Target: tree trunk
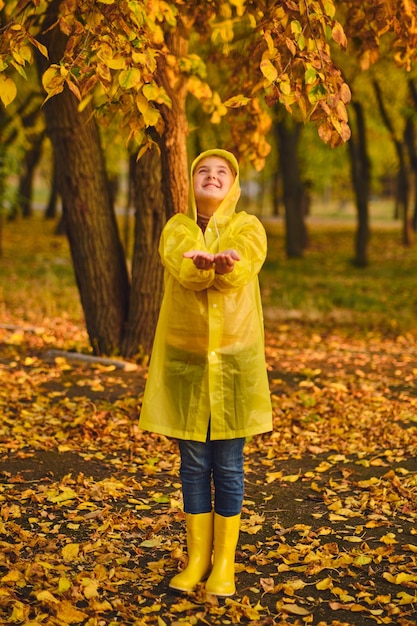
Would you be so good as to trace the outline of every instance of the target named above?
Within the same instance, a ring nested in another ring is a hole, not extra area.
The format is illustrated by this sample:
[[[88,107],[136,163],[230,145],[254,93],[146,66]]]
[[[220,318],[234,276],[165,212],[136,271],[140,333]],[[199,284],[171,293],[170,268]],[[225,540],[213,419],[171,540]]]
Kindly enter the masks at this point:
[[[158,68],[158,79],[171,99],[172,107],[170,108],[165,105],[159,107],[165,126],[164,133],[158,142],[161,149],[162,187],[165,201],[167,219],[176,212],[186,213],[188,205],[188,166],[187,149],[188,123],[186,113],[187,82],[186,77],[173,73],[167,66],[162,56]],[[188,41],[176,31],[166,38],[166,43],[173,54],[178,58],[186,57],[188,50]]]
[[[285,207],[286,229],[286,253],[289,258],[301,258],[308,243],[308,235],[304,219],[303,208],[303,198],[304,194],[303,183],[301,179],[297,151],[300,129],[300,124],[295,124],[291,129],[285,118],[277,121],[274,127],[278,143],[283,184],[283,202]]]
[[[411,168],[413,173],[414,187],[414,204],[411,223],[413,231],[417,233],[417,152],[415,142],[415,131],[414,116],[407,119],[407,125],[405,131],[405,138],[408,149]],[[411,97],[414,108],[417,109],[417,89],[413,79],[409,79],[408,84]]]
[[[47,101],[44,107],[48,131],[54,150],[58,189],[63,199],[65,223],[88,333],[94,353],[111,355],[118,352],[127,315],[129,285],[126,265],[113,208],[110,201],[109,187],[99,135],[91,107],[87,106],[82,113],[78,112],[77,100],[66,87],[63,92]],[[67,40],[57,26],[47,29],[56,21],[59,2],[54,0],[49,6],[45,29],[46,34],[40,39],[48,46],[50,62],[59,62]],[[41,71],[43,61],[39,56]]]
[[[133,189],[136,212],[134,252],[132,267],[132,284],[128,322],[122,345],[122,354],[127,357],[149,355],[151,351],[160,306],[163,282],[163,271],[158,250],[161,231],[167,219],[176,212],[186,212],[188,204],[188,165],[186,140],[188,133],[188,124],[186,114],[187,83],[185,78],[169,71],[162,60],[158,68],[158,81],[164,87],[172,102],[172,108],[161,104],[159,108],[165,125],[163,134],[156,139],[160,149],[160,155],[156,149],[144,154],[136,164]],[[177,59],[187,54],[189,42],[176,32],[166,37],[166,43]]]
[[[188,163],[186,147],[188,127],[185,109],[187,89],[186,79],[180,75],[172,76],[162,62],[157,72],[159,80],[171,98],[172,108],[160,104],[161,114],[165,125],[163,134],[157,140],[161,150],[160,158],[153,151],[144,155],[137,165],[135,192],[136,219],[131,298],[129,303],[129,288],[126,266],[109,193],[109,187],[97,130],[90,106],[78,114],[76,100],[68,89],[47,101],[45,107],[47,126],[54,149],[58,190],[63,200],[63,213],[90,341],[96,354],[112,354],[119,351],[127,357],[150,352],[160,303],[162,288],[162,270],[158,253],[158,245],[161,229],[167,218],[176,212],[186,212],[188,203]],[[66,40],[57,28],[47,29],[54,21],[59,2],[54,0],[49,7],[49,20],[43,42],[48,46],[51,62],[59,62]],[[187,53],[188,43],[178,32],[167,38],[167,43],[175,56],[180,57]]]
[[[132,283],[128,322],[122,344],[122,355],[128,357],[150,355],[160,306],[163,278],[163,269],[160,259],[158,249],[160,236],[165,219],[165,208],[164,199],[161,188],[161,161],[156,147],[143,155],[140,160],[136,162],[133,193],[136,210],[135,233],[135,238],[132,267]]]
[[[396,150],[399,164],[399,168],[397,176],[397,189],[396,200],[398,204],[398,208],[403,221],[402,242],[405,245],[411,245],[411,232],[408,212],[409,208],[409,182],[403,142],[396,138],[394,129],[384,104],[381,88],[378,83],[374,80],[374,89],[376,94],[381,116],[386,127],[389,131]]]
[[[365,120],[362,105],[358,102],[352,102],[356,116],[357,138],[355,141],[353,133],[349,141],[349,150],[350,154],[352,179],[355,196],[358,220],[355,241],[355,251],[354,264],[359,267],[366,267],[368,264],[368,258],[367,254],[369,238],[369,195],[370,165],[367,148]]]
[[[26,152],[24,156],[24,170],[21,175],[19,181],[18,201],[21,213],[24,218],[29,218],[32,214],[32,207],[33,185],[35,171],[40,159],[42,151],[43,133],[33,140],[34,141],[30,147]]]
[[[55,170],[55,166],[53,166],[50,183],[49,196],[47,205],[44,212],[45,219],[49,220],[50,219],[55,219],[57,215],[58,194],[56,176]]]

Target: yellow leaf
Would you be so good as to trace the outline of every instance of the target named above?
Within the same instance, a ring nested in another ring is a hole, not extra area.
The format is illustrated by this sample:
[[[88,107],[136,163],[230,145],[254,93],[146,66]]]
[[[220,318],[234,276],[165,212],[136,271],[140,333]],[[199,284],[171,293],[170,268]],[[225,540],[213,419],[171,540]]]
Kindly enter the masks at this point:
[[[120,72],[118,80],[120,86],[126,89],[137,88],[142,85],[143,81],[142,80],[142,75],[139,69],[135,68],[130,68]]]
[[[70,90],[76,97],[80,102],[82,99],[80,91],[77,85],[71,80],[67,80],[66,82]]]
[[[71,583],[69,579],[63,576],[62,575],[59,579],[58,584],[58,591],[61,595],[67,591],[71,588]]]
[[[44,88],[48,95],[44,102],[48,100],[53,96],[58,94],[62,92],[64,88],[65,81],[65,77],[61,74],[59,65],[51,65],[45,72],[42,77],[42,84]]]
[[[70,601],[64,601],[59,604],[59,607],[57,611],[56,618],[66,624],[79,623],[84,621],[88,616],[87,614],[73,606]]]
[[[271,484],[269,483],[276,481],[274,480],[279,480],[282,478],[283,474],[282,470],[277,472],[267,472],[266,477],[267,477],[266,480],[267,484]]]
[[[31,63],[32,59],[32,51],[30,47],[26,45],[22,45],[17,49],[18,50],[13,52],[13,58],[20,64],[24,66],[25,62]]]
[[[155,126],[158,121],[160,117],[159,111],[152,106],[149,102],[143,95],[139,93],[136,97],[136,101],[137,107],[143,117],[143,120],[146,126]]]
[[[23,579],[23,577],[22,573],[18,570],[14,570],[12,569],[5,575],[1,578],[2,583],[11,582],[18,582],[18,581]]]
[[[171,611],[175,613],[181,613],[198,608],[198,605],[185,598],[181,600],[180,600],[176,603],[171,605]]]
[[[145,540],[142,542],[140,544],[141,547],[149,547],[147,548],[159,547],[161,544],[161,538],[159,537],[157,537],[153,539]]]
[[[336,10],[332,0],[325,0],[324,5],[325,12],[329,17],[333,18]]]
[[[328,385],[329,389],[336,391],[346,392],[347,393],[348,392],[348,388],[345,384],[338,382],[333,382]]]
[[[65,561],[72,561],[78,556],[79,552],[79,544],[75,543],[70,543],[68,544],[62,548],[62,555]]]
[[[369,565],[372,561],[372,559],[370,556],[362,554],[363,555],[359,555],[354,559],[353,564],[357,566]]]
[[[291,475],[283,476],[282,479],[283,481],[292,482],[296,482],[300,477],[300,475],[298,474],[296,475]]]
[[[41,43],[35,39],[34,38],[30,40],[32,41],[32,42],[35,46],[41,53],[45,58],[48,58],[48,51],[46,47]]]
[[[225,100],[224,105],[227,107],[236,108],[244,106],[251,102],[251,98],[243,96],[244,95],[238,95],[230,98],[226,101]]]
[[[306,586],[306,583],[300,579],[292,579],[284,584],[284,593],[287,595],[293,595],[295,591],[298,591],[302,589]]]
[[[417,601],[417,594],[413,595],[410,594],[406,592],[400,592],[396,594],[398,595],[396,596],[400,598],[399,604],[401,605],[408,604],[415,604]]]
[[[14,601],[13,606],[13,610],[11,615],[8,621],[11,623],[20,623],[24,622],[27,618],[28,608],[23,603],[18,601]]]
[[[241,531],[252,535],[256,534],[262,529],[262,525],[256,525],[252,526],[248,525],[242,525],[241,527]]]
[[[269,59],[263,59],[260,64],[260,68],[262,73],[267,80],[271,83],[275,82],[277,80],[278,76],[278,72],[277,70]]]
[[[38,601],[43,602],[47,603],[45,604],[52,603],[56,603],[60,602],[53,596],[53,594],[46,590],[42,590],[42,591],[36,593],[36,597]]]
[[[48,496],[48,501],[52,502],[53,503],[59,503],[63,502],[77,498],[77,493],[73,490],[69,488],[68,488],[63,491],[58,493],[54,492],[49,492]]]
[[[411,552],[417,553],[417,546],[413,544],[406,544],[402,547],[406,550],[413,551]]]
[[[43,73],[42,78],[42,84],[45,89],[48,93],[55,84],[58,79],[62,84],[64,79],[64,78],[61,74],[59,65],[53,64]]]
[[[355,598],[349,595],[345,588],[343,589],[339,587],[335,587],[330,591],[335,595],[336,595],[344,602],[354,602]]]
[[[283,78],[285,79],[281,79],[279,83],[279,87],[281,94],[287,95],[288,96],[292,94],[291,86],[290,82],[288,78],[287,79]]]
[[[87,584],[85,584],[84,579],[82,582],[84,587],[83,592],[84,596],[88,599],[98,596],[98,582],[90,579],[86,579]]]
[[[172,103],[169,97],[164,89],[152,83],[148,83],[143,86],[142,91],[143,94],[147,100],[151,100],[165,105],[171,108]]]
[[[317,583],[316,582],[316,587],[318,590],[322,590],[331,589],[333,586],[333,582],[331,578],[329,577],[327,577],[325,578]]]
[[[400,585],[404,583],[412,582],[416,582],[417,580],[417,575],[413,574],[408,574],[404,572],[400,572],[395,578],[395,584],[399,584]]]
[[[4,341],[9,345],[21,345],[24,340],[24,332],[22,331],[16,331],[8,338]],[[2,86],[1,77],[0,75],[0,96],[3,100],[3,93],[1,90]]]
[[[333,533],[334,532],[332,528],[328,527],[323,527],[319,529],[318,534],[319,535],[328,535]]]
[[[332,467],[331,463],[330,463],[326,461],[322,461],[319,465],[315,467],[315,471],[320,472],[324,472],[328,470],[328,469]]]
[[[310,614],[312,612],[311,609],[307,609],[307,608],[296,605],[288,604],[284,604],[280,606],[281,610],[288,613],[301,616],[305,616]]]
[[[346,48],[347,44],[347,39],[345,33],[341,24],[337,22],[333,28],[332,31],[332,37],[335,42],[339,44],[341,48]]]
[[[395,584],[395,578],[391,573],[387,572],[383,572],[383,577],[389,582],[393,584]]]

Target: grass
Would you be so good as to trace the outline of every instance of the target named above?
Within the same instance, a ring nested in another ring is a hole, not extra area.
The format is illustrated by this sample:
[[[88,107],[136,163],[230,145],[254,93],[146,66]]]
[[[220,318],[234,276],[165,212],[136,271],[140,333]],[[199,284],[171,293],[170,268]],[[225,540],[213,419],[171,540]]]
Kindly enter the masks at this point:
[[[44,219],[36,213],[33,218],[4,223],[3,242],[3,254],[0,258],[0,312],[3,321],[11,321],[36,325],[44,324],[46,320],[58,317],[71,320],[76,323],[82,323],[83,317],[68,244],[66,237],[55,235],[56,223]]]
[[[400,227],[375,227],[370,241],[369,252],[370,265],[360,270],[352,264],[354,232],[354,224],[315,224],[310,227],[310,245],[303,259],[286,259],[284,247],[284,233],[282,223],[270,221],[267,225],[269,250],[267,260],[261,274],[261,283],[267,328],[275,329],[281,323],[300,323],[316,331],[336,329],[362,336],[371,333],[394,336],[417,333],[416,249],[402,247],[400,240]],[[2,322],[17,324],[47,325],[53,320],[60,319],[83,327],[83,316],[74,276],[68,243],[65,237],[54,235],[55,224],[44,220],[39,213],[31,219],[5,223],[3,237],[3,255],[0,259],[0,313]]]
[[[416,249],[412,247],[407,248],[401,245],[399,228],[374,228],[369,247],[369,267],[360,269],[353,264],[354,225],[330,225],[310,227],[310,245],[303,259],[287,259],[284,252],[284,233],[281,225],[267,226],[269,251],[261,276],[261,282],[264,306],[266,310],[267,325],[277,320],[295,319],[319,329],[333,327],[343,328],[346,332],[390,334],[396,336],[403,334],[413,333],[417,330]]]

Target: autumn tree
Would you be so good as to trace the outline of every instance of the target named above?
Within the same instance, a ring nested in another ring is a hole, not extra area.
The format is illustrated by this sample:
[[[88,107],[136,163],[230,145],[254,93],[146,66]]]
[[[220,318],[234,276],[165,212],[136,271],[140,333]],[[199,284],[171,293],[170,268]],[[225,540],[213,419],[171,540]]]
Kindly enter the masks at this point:
[[[370,161],[367,144],[366,117],[366,103],[361,101],[355,93],[354,80],[358,73],[366,71],[382,57],[391,59],[396,65],[409,71],[415,63],[417,48],[416,24],[417,18],[417,3],[405,1],[388,2],[384,0],[368,0],[364,2],[357,0],[337,3],[337,15],[343,26],[348,41],[347,50],[348,54],[339,64],[342,68],[348,65],[350,69],[344,74],[349,76],[348,81],[353,89],[352,106],[355,132],[350,141],[350,150],[352,166],[352,179],[355,192],[358,220],[355,241],[355,263],[359,266],[366,266],[368,262],[367,255],[367,247],[369,239],[369,221]],[[403,150],[396,138],[395,143],[399,157],[401,182],[409,185],[404,179]],[[388,115],[383,103],[382,94],[375,82],[381,112],[389,126]],[[406,211],[404,211],[404,237],[406,240],[408,228]],[[391,126],[390,133],[394,137]]]

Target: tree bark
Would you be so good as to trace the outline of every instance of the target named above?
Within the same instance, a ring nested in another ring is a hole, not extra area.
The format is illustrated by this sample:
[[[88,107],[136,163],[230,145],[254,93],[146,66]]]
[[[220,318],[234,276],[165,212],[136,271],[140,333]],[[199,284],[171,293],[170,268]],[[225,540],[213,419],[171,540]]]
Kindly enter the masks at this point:
[[[412,228],[414,232],[417,232],[417,154],[415,142],[415,131],[414,116],[407,120],[407,127],[405,133],[406,142],[408,147],[409,157],[414,179],[414,204],[412,218]],[[417,107],[417,89],[413,79],[409,79],[408,84],[412,102],[415,110]]]
[[[110,199],[109,187],[99,135],[91,107],[87,107],[82,113],[78,112],[77,99],[66,87],[63,92],[47,101],[44,107],[48,131],[54,150],[58,189],[63,199],[65,223],[88,333],[94,353],[112,355],[119,351],[127,314],[129,286],[127,270],[114,212]],[[67,40],[57,26],[47,29],[56,20],[59,2],[54,0],[49,6],[45,33],[41,42],[48,46],[50,62],[59,62]],[[41,71],[43,59],[39,58]]]
[[[289,258],[301,258],[308,243],[308,235],[303,212],[303,202],[304,192],[303,183],[301,179],[297,151],[300,129],[300,125],[295,123],[293,127],[289,127],[285,118],[277,121],[274,127],[278,143],[283,184],[283,201],[285,208],[286,230],[286,253]]]
[[[19,179],[18,202],[22,216],[25,218],[31,217],[32,213],[33,182],[36,168],[40,160],[42,151],[43,133],[33,140],[33,142],[24,155],[24,169]]]
[[[410,165],[413,178],[414,188],[414,206],[411,219],[407,219],[407,229],[410,228],[415,232],[417,231],[417,196],[416,192],[417,188],[417,153],[415,143],[414,121],[409,116],[406,120],[404,131],[404,141],[407,147]],[[411,242],[412,237],[410,233],[407,236],[407,241]]]
[[[44,211],[44,215],[47,220],[56,218],[57,214],[58,194],[55,167],[53,166],[51,174],[50,183],[48,203],[47,204]]]
[[[403,228],[402,231],[402,243],[405,245],[411,245],[411,231],[408,210],[409,212],[409,181],[403,142],[396,138],[395,132],[384,103],[383,98],[382,91],[377,81],[374,81],[374,87],[381,115],[384,123],[390,134],[396,150],[398,159],[399,167],[397,177],[397,195],[396,200],[398,205],[399,213],[402,217]]]
[[[158,251],[159,240],[165,219],[165,208],[161,185],[161,161],[156,147],[146,153],[135,163],[135,174],[133,182],[134,204],[136,208],[135,237],[132,266],[132,283],[128,322],[122,344],[122,355],[128,357],[150,355],[160,306],[163,278],[163,270]]]
[[[172,107],[161,104],[159,108],[165,125],[164,131],[158,142],[161,149],[162,189],[164,194],[167,218],[177,212],[186,212],[188,207],[188,166],[187,149],[188,123],[186,114],[187,78],[171,71],[162,57],[158,66],[158,79],[171,99]],[[188,52],[188,41],[178,30],[166,37],[166,43],[176,58],[184,57]]]
[[[185,107],[187,91],[186,79],[180,73],[172,75],[161,61],[157,76],[171,98],[172,106],[159,105],[164,124],[164,131],[157,141],[161,151],[160,156],[155,150],[145,154],[136,166],[135,195],[136,218],[134,251],[132,266],[132,288],[129,295],[129,284],[125,260],[111,201],[111,195],[97,128],[89,105],[79,114],[76,99],[68,89],[46,101],[45,108],[47,126],[54,150],[58,190],[63,202],[63,214],[90,341],[95,353],[111,355],[119,352],[126,357],[150,353],[161,299],[163,274],[158,252],[159,237],[165,220],[176,212],[186,212],[188,204],[188,163],[186,145],[188,126]],[[48,46],[50,63],[59,62],[67,40],[56,27],[48,29],[56,19],[59,1],[53,0],[49,6],[42,43]],[[167,37],[167,44],[178,59],[188,51],[188,42],[178,31]]]
[[[367,256],[369,237],[370,233],[369,228],[369,196],[370,164],[368,156],[365,121],[362,105],[358,102],[353,102],[352,104],[356,115],[357,139],[352,135],[349,141],[349,147],[351,166],[352,179],[355,196],[358,220],[355,241],[355,249],[354,264],[359,267],[366,267],[368,264],[368,254]]]
[[[122,344],[122,354],[126,357],[150,355],[161,301],[163,281],[163,271],[158,250],[161,231],[167,219],[177,212],[186,212],[188,205],[188,164],[186,139],[188,134],[188,123],[186,113],[187,82],[184,77],[168,70],[162,59],[158,67],[157,78],[171,99],[172,107],[160,104],[159,109],[164,122],[164,132],[156,140],[160,149],[160,155],[156,148],[144,154],[136,164],[133,188],[134,202],[136,211],[135,236],[132,269],[132,285],[128,321]],[[176,30],[173,34],[167,35],[166,42],[173,55],[179,58],[187,54],[189,42]]]

